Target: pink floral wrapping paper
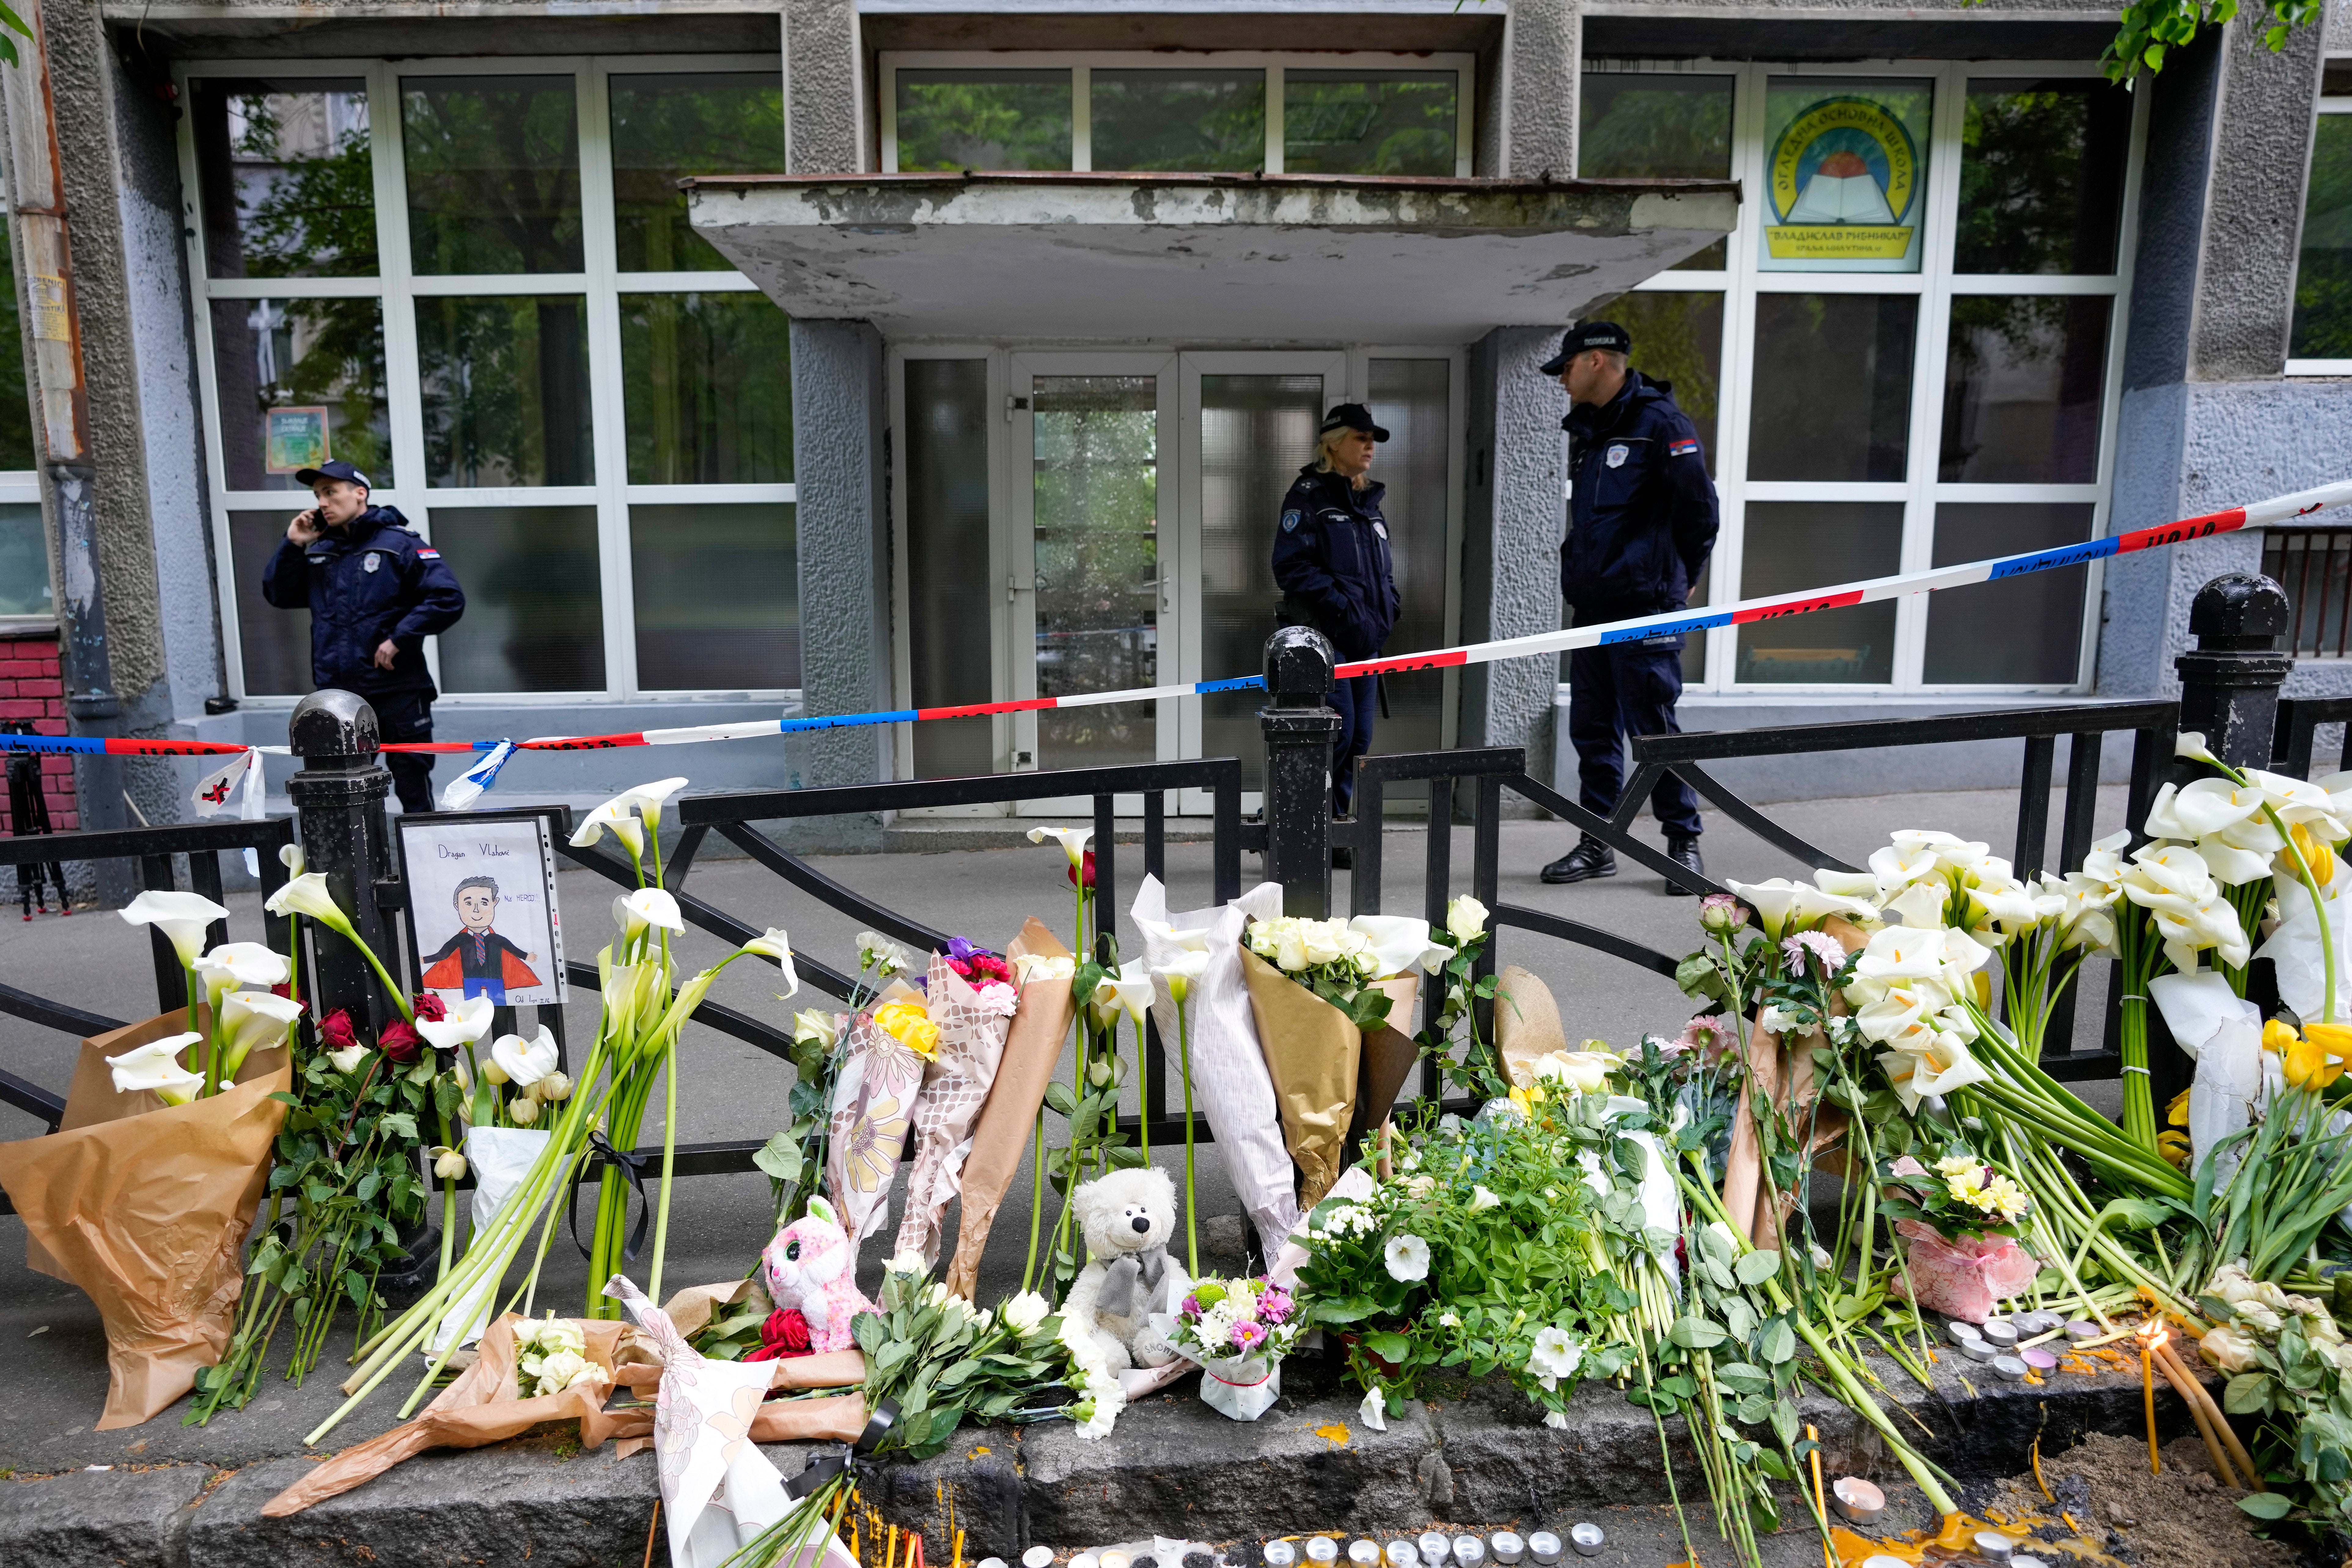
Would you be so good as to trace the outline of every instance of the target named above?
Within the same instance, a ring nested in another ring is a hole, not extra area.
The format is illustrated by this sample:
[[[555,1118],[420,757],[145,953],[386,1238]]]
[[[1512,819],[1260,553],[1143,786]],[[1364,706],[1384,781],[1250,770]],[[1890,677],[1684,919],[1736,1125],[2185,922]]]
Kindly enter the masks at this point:
[[[1894,1228],[1911,1242],[1907,1251],[1908,1273],[1921,1307],[1979,1324],[1993,1313],[1998,1300],[2021,1293],[2036,1275],[2040,1264],[2014,1238],[2004,1237],[1950,1240],[1932,1226],[1915,1220],[1900,1220]],[[1904,1283],[1899,1273],[1893,1283],[1894,1293],[1901,1294]]]
[[[895,1000],[922,1000],[911,988],[895,981],[870,1006],[856,1015],[849,1026],[849,1044],[836,1079],[830,1116],[825,1181],[833,1205],[853,1245],[863,1241],[884,1224],[891,1182],[913,1126],[913,1112],[929,1062],[926,1058],[875,1024],[874,1008]]]
[[[937,1263],[945,1206],[957,1194],[971,1129],[993,1084],[1019,998],[1011,986],[992,985],[985,995],[950,968],[944,954],[933,953],[927,975],[928,1013],[940,1032],[936,1058],[925,1067],[923,1086],[913,1114],[914,1152],[894,1253],[918,1252],[929,1265]]]

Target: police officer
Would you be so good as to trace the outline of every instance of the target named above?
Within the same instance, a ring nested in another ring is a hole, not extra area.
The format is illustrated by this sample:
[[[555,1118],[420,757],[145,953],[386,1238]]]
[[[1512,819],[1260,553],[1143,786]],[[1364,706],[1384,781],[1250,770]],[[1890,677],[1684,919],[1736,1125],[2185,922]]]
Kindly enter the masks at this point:
[[[456,625],[465,607],[465,595],[438,552],[413,531],[396,508],[371,506],[369,477],[346,460],[331,460],[296,475],[312,491],[318,505],[294,517],[262,577],[263,596],[271,605],[311,611],[313,685],[349,690],[369,700],[383,742],[431,740],[431,704],[436,695],[423,656],[423,638]],[[404,811],[433,810],[430,753],[387,752],[384,757]]]
[[[1671,387],[1629,368],[1630,336],[1619,324],[1591,321],[1566,332],[1559,355],[1540,368],[1568,391],[1572,409],[1562,421],[1570,441],[1571,523],[1561,554],[1561,591],[1576,625],[1588,626],[1685,608],[1717,535],[1717,505],[1694,427],[1671,397]],[[1623,784],[1625,736],[1679,732],[1674,707],[1681,692],[1682,635],[1573,650],[1570,654],[1570,736],[1579,758],[1581,805],[1602,816],[1615,812]],[[1689,785],[1669,773],[1654,790],[1651,807],[1665,832],[1668,857],[1703,876],[1697,799]],[[1587,836],[1567,855],[1542,868],[1542,881],[1565,884],[1616,875],[1614,854],[1604,843]]]
[[[1332,407],[1320,425],[1318,458],[1305,468],[1285,496],[1272,557],[1273,574],[1282,592],[1280,624],[1310,626],[1328,638],[1342,663],[1378,657],[1395,623],[1402,602],[1392,576],[1389,530],[1380,507],[1385,486],[1369,478],[1377,446],[1390,438],[1363,405],[1344,404]],[[1354,760],[1369,752],[1378,700],[1378,678],[1367,675],[1339,680],[1330,700],[1342,726],[1333,754],[1334,815],[1345,816],[1351,805]]]

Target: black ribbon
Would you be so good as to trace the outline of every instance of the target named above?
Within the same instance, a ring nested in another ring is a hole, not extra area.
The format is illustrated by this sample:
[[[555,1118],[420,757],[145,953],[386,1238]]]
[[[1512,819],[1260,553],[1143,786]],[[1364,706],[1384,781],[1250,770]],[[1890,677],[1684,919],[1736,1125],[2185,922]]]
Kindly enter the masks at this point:
[[[877,1405],[863,1431],[846,1454],[823,1457],[811,1461],[799,1475],[784,1484],[786,1495],[795,1500],[802,1500],[855,1468],[858,1457],[874,1453],[894,1426],[900,1412],[895,1403],[886,1399]]]
[[[634,1262],[639,1255],[653,1206],[646,1193],[644,1169],[649,1159],[648,1155],[619,1152],[601,1131],[590,1131],[589,1156],[575,1173],[566,1200],[572,1237],[584,1259],[590,1256],[589,1247],[579,1239],[577,1226],[577,1196],[580,1187],[591,1173],[607,1165],[623,1171],[640,1205],[636,1224],[624,1248],[624,1260]]]

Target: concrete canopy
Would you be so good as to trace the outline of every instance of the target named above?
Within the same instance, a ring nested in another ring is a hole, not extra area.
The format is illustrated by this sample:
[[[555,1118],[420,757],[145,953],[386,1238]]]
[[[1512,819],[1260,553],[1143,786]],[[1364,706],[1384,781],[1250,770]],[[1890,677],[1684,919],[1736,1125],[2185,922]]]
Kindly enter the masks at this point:
[[[1735,181],[1605,181],[1057,173],[711,176],[688,180],[693,226],[793,317],[870,321],[891,337],[1167,340],[1253,343],[1323,340],[1443,344],[1470,342],[1497,325],[1559,325],[1723,237],[1735,224],[1740,192]]]

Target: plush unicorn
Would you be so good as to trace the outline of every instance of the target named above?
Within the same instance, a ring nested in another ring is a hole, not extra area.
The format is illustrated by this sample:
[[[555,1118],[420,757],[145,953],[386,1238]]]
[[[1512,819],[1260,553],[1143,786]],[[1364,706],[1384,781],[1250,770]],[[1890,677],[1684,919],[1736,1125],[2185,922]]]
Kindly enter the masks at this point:
[[[776,1309],[799,1310],[809,1327],[813,1352],[827,1352],[854,1347],[851,1321],[859,1311],[875,1311],[874,1304],[858,1289],[855,1279],[855,1254],[831,1205],[823,1197],[811,1198],[806,1215],[781,1229],[762,1253],[762,1278]]]

